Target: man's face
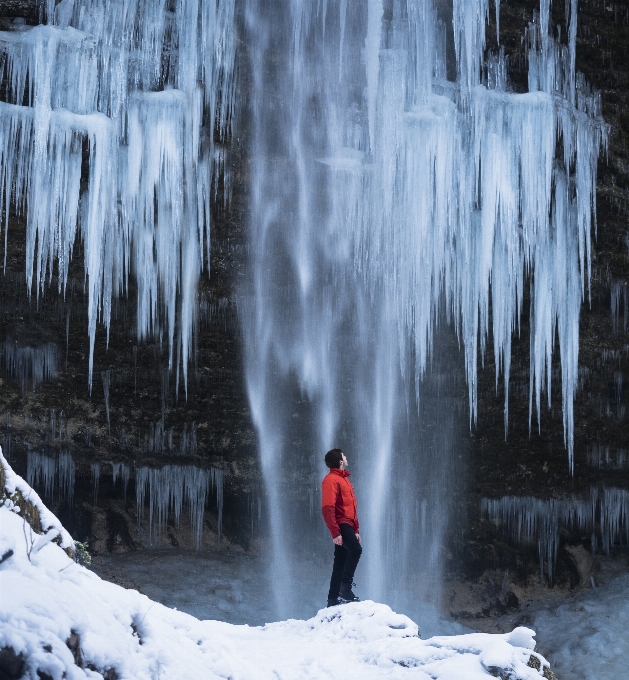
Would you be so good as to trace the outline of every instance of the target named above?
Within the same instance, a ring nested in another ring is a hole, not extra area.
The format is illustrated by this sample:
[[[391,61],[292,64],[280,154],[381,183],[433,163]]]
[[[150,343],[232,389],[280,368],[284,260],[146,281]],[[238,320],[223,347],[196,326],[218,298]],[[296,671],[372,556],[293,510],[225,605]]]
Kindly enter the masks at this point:
[[[340,464],[340,469],[343,470],[347,469],[348,467],[348,461],[344,453],[343,452]]]

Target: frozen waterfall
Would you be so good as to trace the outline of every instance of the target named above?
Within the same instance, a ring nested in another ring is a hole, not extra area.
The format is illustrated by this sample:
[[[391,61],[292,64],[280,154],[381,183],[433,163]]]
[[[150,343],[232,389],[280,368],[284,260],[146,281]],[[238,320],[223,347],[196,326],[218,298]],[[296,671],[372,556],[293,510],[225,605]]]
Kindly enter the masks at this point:
[[[489,0],[454,0],[451,15],[444,2],[429,0],[295,0],[290,3],[248,0],[246,17],[251,55],[253,139],[250,242],[251,274],[241,314],[245,335],[247,388],[259,439],[271,528],[279,608],[289,608],[293,575],[284,551],[307,554],[314,542],[302,531],[311,511],[305,499],[318,493],[325,451],[335,445],[345,449],[356,481],[365,551],[357,576],[369,598],[384,597],[396,607],[395,593],[407,588],[404,603],[415,597],[439,598],[438,584],[428,578],[436,572],[452,494],[456,436],[453,413],[440,407],[434,392],[426,387],[430,363],[441,349],[433,342],[441,319],[453,325],[463,349],[471,423],[477,414],[477,370],[491,331],[497,382],[502,374],[505,394],[504,419],[507,430],[512,333],[518,330],[526,287],[530,285],[530,415],[539,419],[544,391],[550,400],[554,340],[559,339],[565,444],[573,467],[573,401],[578,379],[578,337],[580,306],[588,293],[598,154],[608,132],[600,114],[600,99],[575,69],[577,0],[568,0],[562,44],[553,39],[549,0],[544,0],[523,37],[528,51],[528,93],[511,91],[503,53],[484,55]],[[312,519],[318,553],[328,542],[317,509]],[[308,489],[293,489],[297,468],[309,477]],[[299,440],[295,422],[313,423],[312,430]],[[432,435],[425,436],[426,415],[431,409]]]
[[[139,340],[162,331],[170,342],[170,366],[182,364],[185,381],[191,348],[196,296],[196,282],[209,252],[210,206],[216,181],[225,170],[223,145],[214,141],[229,136],[232,117],[235,49],[234,0],[178,0],[172,4],[159,0],[48,0],[43,4],[46,25],[31,27],[16,23],[14,31],[0,32],[1,76],[7,87],[0,105],[0,202],[5,208],[5,253],[10,202],[27,214],[26,284],[40,295],[58,265],[60,292],[65,292],[69,264],[77,237],[82,240],[88,300],[89,378],[91,385],[96,324],[101,321],[109,332],[112,298],[128,291],[128,274],[134,273],[137,284],[137,332]]]

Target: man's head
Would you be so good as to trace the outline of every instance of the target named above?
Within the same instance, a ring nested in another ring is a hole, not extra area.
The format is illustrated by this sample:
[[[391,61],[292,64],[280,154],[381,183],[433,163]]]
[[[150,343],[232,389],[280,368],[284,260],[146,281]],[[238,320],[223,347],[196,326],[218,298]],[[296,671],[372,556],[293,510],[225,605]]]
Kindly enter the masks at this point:
[[[345,470],[348,466],[348,462],[346,457],[342,450],[337,448],[334,448],[326,453],[325,458],[325,463],[328,468],[333,469],[338,469]]]

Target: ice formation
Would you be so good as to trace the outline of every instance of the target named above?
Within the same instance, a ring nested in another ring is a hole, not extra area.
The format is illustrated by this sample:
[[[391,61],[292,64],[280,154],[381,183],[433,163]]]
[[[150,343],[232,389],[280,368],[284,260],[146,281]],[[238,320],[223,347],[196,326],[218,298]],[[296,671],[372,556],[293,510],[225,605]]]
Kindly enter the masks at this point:
[[[125,503],[126,503],[128,485],[130,477],[130,468],[127,464],[123,463],[112,463],[112,485],[115,486],[118,479],[120,477],[122,482],[123,488],[123,495]]]
[[[613,469],[621,470],[629,467],[629,453],[626,449],[621,447],[614,450],[610,447],[599,444],[592,444],[588,449],[586,458],[587,462],[591,467]]]
[[[60,453],[58,458],[47,456],[38,452],[30,451],[27,454],[27,483],[32,487],[39,487],[43,489],[44,496],[50,501],[54,500],[57,493],[59,502],[67,502],[71,507],[73,503],[76,470],[75,463],[70,453],[65,451]]]
[[[218,536],[220,541],[222,529],[224,472],[215,468],[203,469],[191,466],[167,465],[161,468],[137,467],[135,473],[138,524],[143,520],[145,512],[145,501],[148,491],[149,519],[149,540],[159,540],[164,532],[169,513],[173,513],[176,525],[179,526],[182,509],[185,505],[190,517],[190,522],[197,549],[201,548],[204,515],[207,497],[211,486],[216,492],[218,515]]]
[[[12,339],[5,339],[2,356],[6,372],[9,377],[18,379],[23,393],[30,387],[34,392],[38,384],[52,380],[58,371],[58,353],[57,346],[53,343],[47,343],[39,347],[22,346]]]
[[[58,474],[60,498],[67,501],[71,507],[73,504],[74,490],[76,474],[76,467],[73,458],[69,452],[61,452],[58,459]]]
[[[42,486],[44,491],[44,496],[49,499],[53,499],[53,494],[57,480],[57,475],[58,471],[56,459],[30,450],[27,455],[27,482],[31,487]]]
[[[101,464],[99,463],[91,463],[90,468],[93,496],[93,504],[95,508],[97,506],[98,494],[100,482]]]
[[[598,489],[592,488],[588,499],[542,499],[510,496],[497,499],[482,499],[481,510],[484,516],[490,519],[500,519],[506,536],[520,546],[537,543],[542,577],[546,575],[551,582],[560,542],[561,526],[590,535],[593,553],[599,548],[608,554],[614,545],[629,545],[629,491],[612,488]]]
[[[128,290],[129,273],[136,275],[138,296],[137,332],[139,340],[163,329],[170,342],[170,367],[175,347],[186,377],[191,345],[196,283],[209,249],[210,207],[214,182],[225,171],[223,147],[213,141],[229,137],[233,110],[235,46],[234,0],[178,0],[172,9],[162,0],[63,0],[57,5],[46,3],[45,24],[31,28],[20,23],[13,31],[0,33],[1,75],[8,88],[0,107],[0,198],[8,221],[10,202],[27,214],[26,277],[28,288],[42,294],[58,264],[58,292],[65,292],[69,264],[77,236],[82,239],[88,300],[89,378],[91,386],[96,325],[101,320],[109,332],[113,298]],[[83,176],[84,159],[89,169]]]
[[[102,372],[101,374],[103,386],[103,390],[105,403],[106,415],[108,427],[108,432],[111,436],[110,409],[110,401],[109,397],[110,393],[111,371],[107,370]]]
[[[447,518],[446,506],[453,489],[437,491],[454,469],[447,453],[434,469],[414,413],[421,407],[421,385],[435,351],[433,339],[439,321],[450,320],[463,348],[471,422],[477,414],[477,371],[491,334],[497,377],[504,379],[504,421],[507,429],[512,334],[518,332],[525,290],[530,285],[530,414],[539,418],[544,390],[550,399],[553,351],[559,338],[564,433],[569,467],[573,467],[573,398],[577,386],[580,306],[588,292],[598,153],[606,142],[607,128],[601,118],[599,97],[575,69],[577,0],[569,0],[560,45],[550,15],[550,2],[544,0],[523,38],[528,51],[528,92],[512,92],[503,54],[484,59],[488,0],[454,0],[451,24],[432,0],[347,2],[295,0],[281,13],[265,0],[248,0],[248,20],[253,90],[253,135],[250,245],[251,279],[240,312],[245,334],[247,387],[253,418],[258,432],[276,553],[282,553],[295,511],[277,471],[291,464],[293,416],[298,393],[311,411],[314,431],[308,446],[319,454],[339,443],[351,450],[359,496],[366,499],[361,523],[370,537],[370,555],[364,559],[369,591],[379,597],[393,565],[405,564],[409,574],[440,552],[436,528],[434,545],[422,545],[408,537],[420,535],[421,512],[410,512],[428,475],[435,475],[426,516]],[[325,470],[321,462],[309,462],[314,490]]]
[[[621,327],[623,333],[627,333],[627,324],[629,317],[629,299],[627,287],[627,282],[612,282],[611,291],[611,304],[612,324],[614,333],[618,333]],[[619,322],[622,315],[622,324]]]

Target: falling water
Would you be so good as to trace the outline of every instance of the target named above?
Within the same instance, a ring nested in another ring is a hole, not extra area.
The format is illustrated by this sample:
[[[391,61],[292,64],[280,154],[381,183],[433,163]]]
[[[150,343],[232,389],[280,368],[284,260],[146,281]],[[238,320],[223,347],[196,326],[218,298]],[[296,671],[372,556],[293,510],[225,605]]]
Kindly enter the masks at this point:
[[[530,417],[540,414],[542,392],[550,398],[554,338],[559,337],[564,431],[569,467],[573,466],[573,400],[578,378],[578,334],[580,306],[589,289],[591,232],[594,218],[597,157],[608,131],[600,116],[600,99],[575,70],[577,0],[567,3],[564,45],[554,41],[548,0],[544,0],[523,38],[528,50],[528,93],[510,91],[503,52],[484,58],[488,0],[454,0],[449,14],[446,2],[403,0],[294,0],[290,3],[248,0],[246,16],[252,84],[252,125],[250,277],[240,308],[245,340],[247,389],[258,436],[267,495],[279,613],[290,611],[296,577],[287,554],[304,556],[328,544],[320,519],[308,503],[325,471],[321,460],[326,449],[338,444],[346,450],[357,489],[365,553],[356,579],[363,579],[362,595],[392,602],[394,591],[410,581],[411,597],[439,597],[438,578],[409,579],[418,574],[435,575],[448,515],[448,498],[456,491],[451,482],[456,413],[431,405],[438,425],[432,442],[423,431],[433,394],[424,384],[435,345],[437,323],[444,317],[459,337],[466,372],[470,423],[477,417],[477,365],[491,331],[497,376],[504,380],[504,421],[507,429],[512,333],[518,328],[526,285],[531,287]]]

